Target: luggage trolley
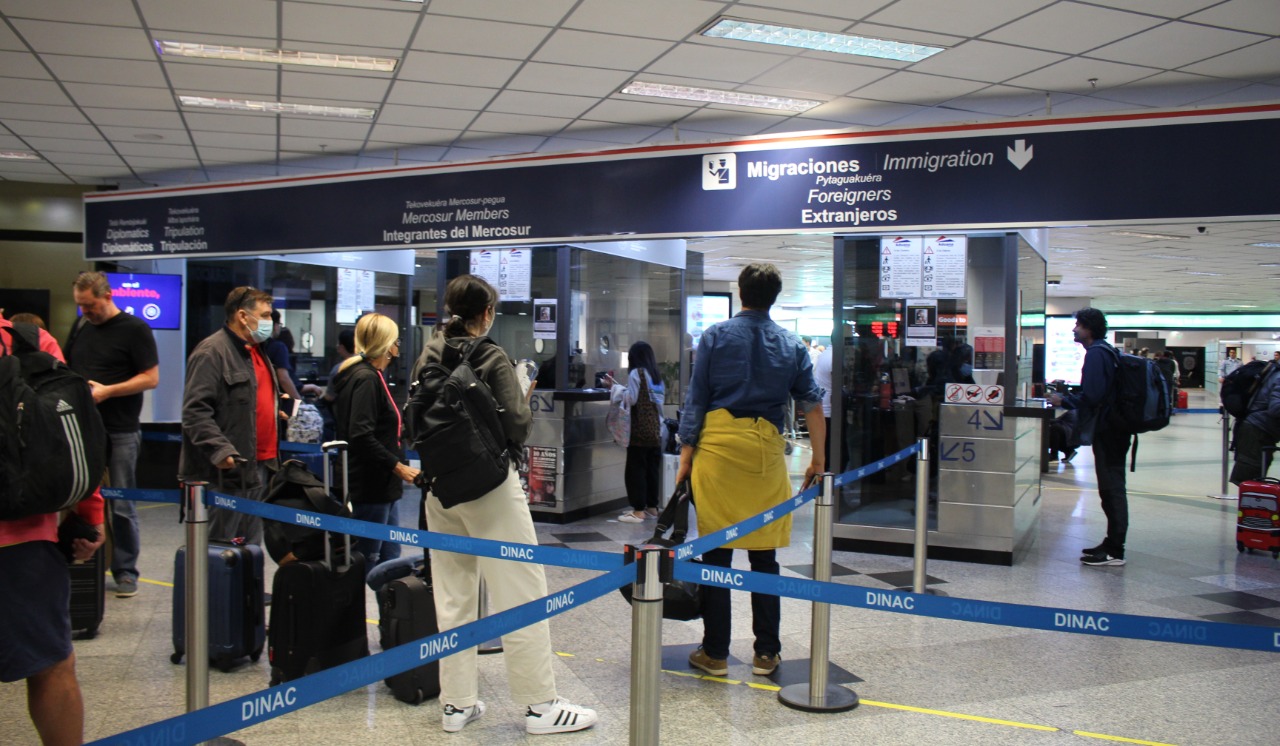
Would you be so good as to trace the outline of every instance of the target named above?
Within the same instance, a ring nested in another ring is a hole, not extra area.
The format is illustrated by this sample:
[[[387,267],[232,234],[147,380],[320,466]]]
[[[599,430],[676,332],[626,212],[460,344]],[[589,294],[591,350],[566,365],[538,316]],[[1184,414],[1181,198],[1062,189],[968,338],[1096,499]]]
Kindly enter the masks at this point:
[[[1280,559],[1280,480],[1264,477],[1259,479],[1245,481],[1240,484],[1236,544],[1238,552],[1242,553],[1249,549],[1258,549],[1271,552],[1274,559]],[[1272,447],[1263,447],[1263,474],[1265,475],[1276,448]]]

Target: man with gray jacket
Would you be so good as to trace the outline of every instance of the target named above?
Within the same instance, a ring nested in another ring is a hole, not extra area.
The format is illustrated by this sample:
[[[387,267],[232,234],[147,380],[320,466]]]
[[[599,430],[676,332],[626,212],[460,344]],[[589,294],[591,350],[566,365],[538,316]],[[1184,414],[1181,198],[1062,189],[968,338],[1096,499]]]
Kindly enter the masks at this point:
[[[1263,448],[1273,448],[1280,439],[1280,364],[1269,362],[1261,374],[1257,389],[1249,400],[1248,413],[1244,418],[1237,420],[1233,436],[1235,460],[1229,481],[1239,486],[1243,481],[1260,479],[1266,475],[1263,457]],[[1268,467],[1274,456],[1269,453],[1266,460]]]
[[[225,303],[226,325],[196,345],[189,358],[186,371],[182,421],[183,438],[179,470],[180,479],[207,481],[214,488],[238,497],[261,501],[277,464],[278,383],[261,346],[272,334],[272,297],[267,293],[245,285],[232,290]],[[210,508],[209,538],[226,542],[238,537],[257,544],[262,542],[263,530],[260,518],[232,511]]]

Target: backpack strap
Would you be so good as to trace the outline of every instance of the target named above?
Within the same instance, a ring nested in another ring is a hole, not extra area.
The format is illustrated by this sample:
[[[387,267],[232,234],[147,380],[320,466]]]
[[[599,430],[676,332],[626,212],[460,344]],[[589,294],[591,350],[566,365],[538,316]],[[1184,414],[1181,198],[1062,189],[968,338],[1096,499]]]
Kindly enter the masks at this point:
[[[13,323],[10,329],[13,342],[12,354],[39,351],[40,346],[39,328],[33,324],[20,322]]]
[[[84,327],[87,322],[87,318],[82,315],[77,317],[68,335],[67,341],[63,348],[63,355],[66,360],[70,360],[72,348]]]

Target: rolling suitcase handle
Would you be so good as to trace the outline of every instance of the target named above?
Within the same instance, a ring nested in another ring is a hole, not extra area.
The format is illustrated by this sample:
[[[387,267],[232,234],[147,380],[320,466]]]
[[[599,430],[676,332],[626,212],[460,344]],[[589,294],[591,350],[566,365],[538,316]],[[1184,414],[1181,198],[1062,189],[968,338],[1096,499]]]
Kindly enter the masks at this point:
[[[346,509],[350,510],[347,500],[348,492],[348,443],[344,441],[330,441],[322,444],[323,462],[323,479],[325,491],[331,494],[331,475],[330,454],[332,450],[341,453],[342,477],[342,490],[340,501]],[[350,568],[352,562],[350,534],[344,534],[344,550],[345,564],[339,572],[344,572]],[[325,566],[331,570],[333,569],[332,550],[328,532],[325,532],[324,550],[325,554]]]

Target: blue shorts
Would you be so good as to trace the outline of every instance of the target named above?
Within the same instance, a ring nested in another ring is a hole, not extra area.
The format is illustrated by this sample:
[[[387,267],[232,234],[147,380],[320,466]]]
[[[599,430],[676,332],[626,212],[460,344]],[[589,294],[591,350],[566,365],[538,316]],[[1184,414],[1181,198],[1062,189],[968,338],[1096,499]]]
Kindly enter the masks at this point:
[[[54,543],[47,541],[33,541],[0,548],[0,639],[5,641],[0,648],[0,682],[13,682],[31,677],[68,658],[72,652],[69,606],[70,584],[66,561]]]

